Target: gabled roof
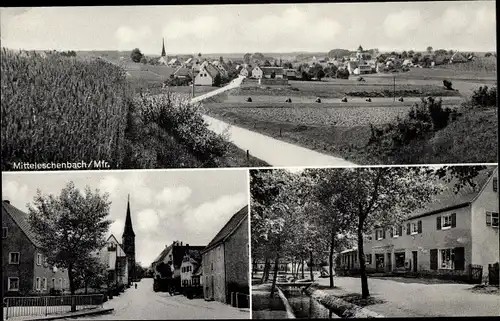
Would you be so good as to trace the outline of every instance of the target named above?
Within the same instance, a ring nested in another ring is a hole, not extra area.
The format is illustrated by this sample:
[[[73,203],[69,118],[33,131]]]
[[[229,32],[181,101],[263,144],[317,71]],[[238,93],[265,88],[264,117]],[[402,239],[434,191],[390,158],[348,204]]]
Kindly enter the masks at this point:
[[[41,247],[41,244],[37,241],[36,236],[31,229],[28,219],[29,218],[28,214],[24,212],[13,206],[5,201],[2,201],[2,212],[4,212],[12,218],[14,222],[15,222],[33,245],[39,248]]]
[[[170,251],[172,247],[172,245],[168,245],[170,246],[166,246],[158,256],[154,259],[152,263],[157,263],[161,261],[163,261],[166,256]]]
[[[470,205],[473,202],[483,189],[484,185],[488,182],[496,168],[489,166],[488,168],[480,172],[473,180],[476,185],[474,189],[468,185],[462,188],[456,194],[454,191],[455,179],[448,183],[444,182],[444,180],[438,180],[445,185],[445,190],[441,193],[433,197],[435,199],[420,209],[413,212],[408,219],[412,219],[429,215]]]
[[[246,205],[231,217],[231,218],[218,233],[207,246],[202,253],[204,253],[208,251],[212,248],[220,244],[225,242],[238,228],[242,224],[248,223],[248,205]]]
[[[214,66],[210,64],[207,64],[205,67],[206,70],[209,75],[213,78],[214,78],[219,74],[219,70]]]
[[[182,67],[178,67],[174,73],[175,77],[176,76],[182,77],[191,76],[191,72],[190,68]]]
[[[110,242],[110,240],[114,240],[117,245],[118,249],[117,253],[121,253],[120,256],[121,257],[126,257],[126,254],[122,246],[122,244],[120,244],[116,238],[112,233],[109,238],[108,236],[107,242]],[[105,246],[107,246],[106,244]],[[122,254],[124,255],[121,255]]]

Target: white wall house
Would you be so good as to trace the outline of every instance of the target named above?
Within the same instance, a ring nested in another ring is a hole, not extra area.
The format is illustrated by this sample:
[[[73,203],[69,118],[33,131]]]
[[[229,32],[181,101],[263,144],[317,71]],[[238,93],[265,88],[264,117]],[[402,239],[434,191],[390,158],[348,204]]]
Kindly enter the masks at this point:
[[[262,69],[258,66],[255,66],[252,70],[252,78],[259,79],[261,79],[263,77],[263,73]]]
[[[207,63],[204,62],[201,66],[199,71],[195,78],[195,85],[197,85],[212,86],[215,78],[219,72],[217,68],[207,62]]]
[[[124,284],[128,284],[128,263],[126,254],[121,245],[115,237],[112,234],[108,239],[106,244],[99,252],[100,262],[105,265],[109,274],[111,272],[113,276],[113,283]]]

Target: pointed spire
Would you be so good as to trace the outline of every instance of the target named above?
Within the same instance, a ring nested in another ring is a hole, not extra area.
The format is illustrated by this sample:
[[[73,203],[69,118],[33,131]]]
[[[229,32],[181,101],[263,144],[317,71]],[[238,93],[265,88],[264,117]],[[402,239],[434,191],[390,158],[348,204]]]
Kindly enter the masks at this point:
[[[132,225],[130,209],[130,196],[128,193],[127,210],[126,214],[126,218],[123,235],[126,236],[135,236],[135,234],[133,230]]]
[[[161,56],[164,57],[166,56],[165,44],[164,43],[164,39],[163,37],[162,51]]]

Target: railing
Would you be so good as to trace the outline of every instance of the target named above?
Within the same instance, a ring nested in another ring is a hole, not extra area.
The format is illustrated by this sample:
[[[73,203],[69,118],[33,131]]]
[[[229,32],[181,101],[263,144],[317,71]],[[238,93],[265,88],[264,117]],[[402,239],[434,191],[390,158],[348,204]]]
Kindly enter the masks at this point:
[[[98,307],[102,307],[104,296],[103,294],[94,294],[90,295],[76,295],[54,296],[22,297],[6,297],[3,301],[3,311],[4,319],[6,320],[10,318],[26,316],[43,316],[67,313],[72,311],[72,307],[74,307],[74,311],[78,311],[88,309],[93,309]]]

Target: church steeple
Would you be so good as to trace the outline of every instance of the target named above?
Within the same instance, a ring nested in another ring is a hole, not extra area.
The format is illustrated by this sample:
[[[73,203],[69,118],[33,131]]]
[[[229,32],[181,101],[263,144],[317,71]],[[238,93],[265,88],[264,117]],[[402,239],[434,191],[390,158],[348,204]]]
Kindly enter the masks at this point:
[[[124,229],[123,236],[135,236],[132,225],[130,209],[130,195],[128,195],[127,208],[126,215],[126,219]]]
[[[164,43],[164,39],[163,37],[162,51],[161,56],[164,57],[166,56],[165,44]]]

